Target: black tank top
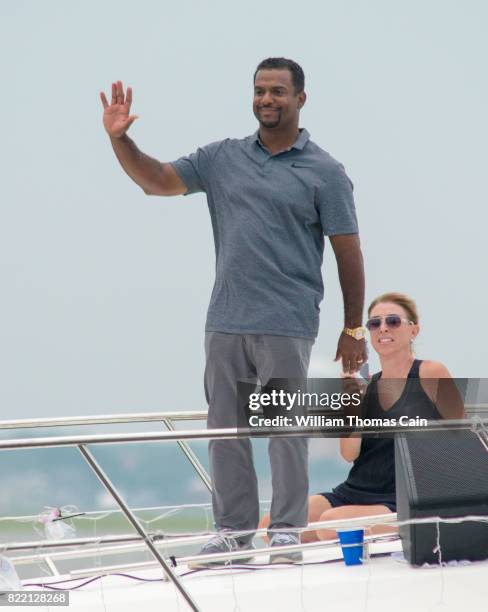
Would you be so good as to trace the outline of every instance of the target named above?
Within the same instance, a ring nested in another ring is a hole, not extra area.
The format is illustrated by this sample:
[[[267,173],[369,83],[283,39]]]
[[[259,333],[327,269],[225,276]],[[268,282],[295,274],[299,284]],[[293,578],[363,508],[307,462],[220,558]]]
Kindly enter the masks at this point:
[[[381,437],[370,435],[364,436],[361,441],[360,453],[354,462],[346,481],[334,488],[333,492],[341,495],[352,504],[369,504],[396,503],[395,486],[394,441],[393,435],[381,434]],[[433,403],[420,384],[419,370],[422,360],[414,360],[407,377],[404,389],[398,400],[393,404],[389,410],[383,410],[379,403],[378,397],[377,382],[381,376],[381,372],[374,374],[368,388],[363,403],[363,417],[369,418],[398,419],[402,416],[413,418],[417,416],[428,419],[441,419],[442,417]]]

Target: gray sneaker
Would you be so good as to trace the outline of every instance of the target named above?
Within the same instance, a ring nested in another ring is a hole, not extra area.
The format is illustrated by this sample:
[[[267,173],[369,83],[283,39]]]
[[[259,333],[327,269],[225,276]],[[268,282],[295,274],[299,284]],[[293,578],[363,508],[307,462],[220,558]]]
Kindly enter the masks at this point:
[[[238,540],[234,537],[223,532],[214,536],[207,542],[203,546],[198,554],[200,555],[215,554],[238,551],[239,550],[252,552],[239,558],[223,560],[205,560],[201,561],[195,560],[188,563],[189,569],[201,569],[210,567],[243,563],[249,562],[253,557],[252,551],[255,549],[252,540],[244,543]]]
[[[278,548],[282,546],[297,545],[301,542],[298,534],[287,532],[275,532],[270,539],[270,546],[274,548]],[[270,554],[270,564],[281,563],[295,563],[303,561],[303,556],[301,551],[284,551]]]

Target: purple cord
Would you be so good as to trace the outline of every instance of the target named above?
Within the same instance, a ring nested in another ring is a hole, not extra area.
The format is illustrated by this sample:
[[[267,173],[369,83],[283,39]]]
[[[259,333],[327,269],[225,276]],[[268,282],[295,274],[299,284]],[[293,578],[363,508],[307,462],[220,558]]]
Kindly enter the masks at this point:
[[[78,580],[82,580],[82,578],[74,578],[55,581],[48,584],[44,583],[27,583],[23,585],[26,587],[32,586],[56,590],[64,590],[73,591],[85,586],[106,576],[119,576],[143,582],[161,582],[164,578],[149,579],[123,573],[112,573],[110,574],[102,574],[91,578],[82,583],[70,588],[64,588],[52,586],[52,585],[61,584]],[[268,569],[275,566],[271,564],[233,564],[232,569],[244,569],[256,571]],[[231,569],[230,565],[218,567],[199,568],[182,573],[179,577],[183,577],[204,571],[219,571]],[[303,566],[320,565],[342,562],[342,558],[338,559],[333,559],[322,561],[304,563]],[[375,553],[369,557],[379,557],[390,556],[391,553],[386,552],[384,553]]]

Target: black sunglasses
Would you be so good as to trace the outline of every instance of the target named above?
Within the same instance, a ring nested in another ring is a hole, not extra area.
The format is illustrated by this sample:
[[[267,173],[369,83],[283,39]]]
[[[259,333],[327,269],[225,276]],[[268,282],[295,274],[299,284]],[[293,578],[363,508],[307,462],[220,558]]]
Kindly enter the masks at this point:
[[[391,328],[399,328],[402,323],[413,324],[413,322],[407,319],[399,317],[401,316],[393,314],[390,315],[374,317],[370,319],[366,322],[366,327],[369,331],[373,330],[377,330],[380,328],[382,320],[384,320],[386,325]]]

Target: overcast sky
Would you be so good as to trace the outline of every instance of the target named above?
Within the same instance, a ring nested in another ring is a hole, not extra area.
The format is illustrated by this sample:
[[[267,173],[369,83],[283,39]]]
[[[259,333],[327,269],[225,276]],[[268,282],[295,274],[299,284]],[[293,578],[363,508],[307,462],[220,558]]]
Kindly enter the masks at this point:
[[[367,301],[382,291],[403,290],[417,300],[423,326],[417,344],[418,356],[443,361],[455,376],[488,377],[486,318],[488,295],[485,277],[486,257],[487,78],[487,6],[485,2],[419,1],[278,2],[124,1],[85,2],[0,0],[1,121],[2,129],[0,200],[0,400],[2,419],[65,415],[203,408],[203,327],[214,276],[214,254],[210,222],[204,195],[165,199],[146,196],[119,168],[102,127],[99,91],[118,78],[134,87],[134,112],[141,116],[129,132],[142,151],[168,162],[206,143],[229,136],[242,137],[257,129],[251,108],[253,70],[263,57],[281,55],[295,59],[305,68],[308,99],[300,118],[313,140],[343,163],[354,185],[367,278]],[[326,292],[310,374],[330,375],[338,335],[342,327],[342,307],[334,258],[327,244],[324,269]]]

